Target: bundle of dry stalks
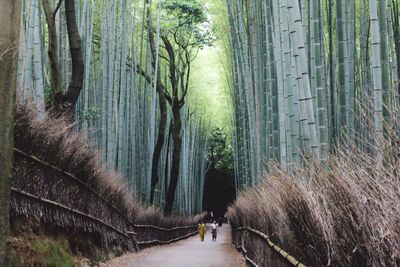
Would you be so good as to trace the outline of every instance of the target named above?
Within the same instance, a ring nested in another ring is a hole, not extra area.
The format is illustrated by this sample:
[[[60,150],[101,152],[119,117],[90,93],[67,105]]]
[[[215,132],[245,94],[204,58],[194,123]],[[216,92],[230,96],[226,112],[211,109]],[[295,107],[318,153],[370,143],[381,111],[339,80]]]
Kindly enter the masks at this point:
[[[199,222],[204,221],[207,216],[206,211],[193,217],[185,217],[179,216],[165,217],[159,208],[152,206],[143,206],[139,210],[137,215],[136,224],[134,228],[137,233],[136,237],[140,248],[144,248],[150,246],[158,244],[168,243],[172,240],[177,240],[183,237],[187,237],[191,235],[195,232],[197,232]],[[157,226],[155,227],[145,227],[147,226]]]
[[[100,165],[99,154],[89,144],[87,133],[78,133],[73,129],[74,125],[64,118],[54,118],[38,112],[33,104],[17,100],[15,127],[15,147],[19,150],[44,162],[50,166],[54,166],[79,179],[87,188],[81,186],[65,175],[52,169],[25,158],[17,153],[14,175],[13,187],[24,192],[53,201],[95,217],[123,231],[131,224],[150,224],[160,227],[167,228],[191,225],[200,221],[204,215],[192,217],[164,217],[159,209],[145,206],[134,200],[134,196],[122,178],[115,172],[109,171]],[[14,212],[23,211],[20,215],[46,216],[49,218],[40,218],[49,223],[55,223],[59,226],[74,227],[71,223],[76,223],[78,219],[68,219],[64,216],[57,216],[58,220],[52,220],[52,209],[38,204],[35,213],[31,203],[14,198]],[[81,222],[89,231],[97,229],[95,225],[88,228],[88,222]],[[120,212],[115,212],[112,207],[116,209]],[[21,207],[24,202],[25,207]]]
[[[158,226],[162,225],[162,227],[168,229],[181,226],[188,226],[195,225],[206,218],[207,214],[204,212],[200,214],[190,217],[178,216],[174,215],[170,217],[164,216],[162,211],[160,208],[153,206],[147,206],[143,204],[138,207],[137,212],[137,217],[134,224],[141,225],[151,225]]]
[[[312,266],[395,266],[400,265],[400,193],[399,148],[395,133],[389,141],[384,141],[379,147],[378,153],[383,159],[357,149],[340,148],[324,162],[310,161],[304,166],[292,172],[286,172],[276,167],[264,177],[263,181],[255,188],[241,195],[228,212],[229,219],[234,227],[249,226],[265,233],[277,244],[307,265]],[[235,232],[234,239],[258,258],[253,259],[261,266],[285,266],[285,261],[272,252],[255,237],[243,232]]]
[[[17,101],[16,108],[14,133],[15,147],[20,150],[41,160],[59,168],[75,176],[90,188],[98,193],[129,217],[134,216],[136,206],[131,193],[128,189],[128,187],[117,173],[107,170],[99,164],[99,153],[90,147],[88,138],[86,133],[78,133],[73,130],[74,125],[64,118],[56,118],[50,117],[46,114],[39,114],[34,106],[28,102]]]

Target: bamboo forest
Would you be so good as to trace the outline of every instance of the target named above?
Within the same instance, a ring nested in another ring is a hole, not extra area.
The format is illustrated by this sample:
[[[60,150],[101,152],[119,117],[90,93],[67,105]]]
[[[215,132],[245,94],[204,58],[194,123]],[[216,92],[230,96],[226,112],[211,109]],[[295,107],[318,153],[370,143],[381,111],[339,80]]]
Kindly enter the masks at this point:
[[[394,0],[0,0],[0,266],[325,266],[400,266],[400,1]]]

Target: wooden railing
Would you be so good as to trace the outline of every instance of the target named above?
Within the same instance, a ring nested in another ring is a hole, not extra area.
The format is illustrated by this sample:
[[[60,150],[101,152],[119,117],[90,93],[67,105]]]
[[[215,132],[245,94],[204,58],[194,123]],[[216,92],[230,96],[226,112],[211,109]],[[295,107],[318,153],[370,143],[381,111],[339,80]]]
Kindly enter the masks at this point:
[[[134,228],[138,234],[137,237],[137,242],[140,248],[146,247],[159,244],[169,244],[192,236],[198,233],[198,225],[183,226],[181,227],[165,228],[157,226],[151,225],[134,225]]]
[[[305,265],[298,260],[293,256],[288,253],[283,249],[271,241],[271,240],[268,235],[258,230],[254,229],[250,227],[245,226],[243,227],[239,227],[232,230],[233,232],[242,231],[246,231],[262,239],[267,244],[265,245],[269,247],[279,255],[283,258],[281,259],[284,260],[289,264],[293,266],[300,267],[306,267],[306,265]],[[237,244],[233,238],[235,246],[242,251],[246,259],[251,265],[255,266],[259,266],[257,263],[255,259],[252,259],[248,256],[248,252],[245,247],[241,244]]]
[[[72,174],[42,160],[32,155],[30,155],[14,147],[13,149],[15,153],[16,153],[32,160],[46,167],[54,170],[64,175],[77,183],[82,187],[89,191],[102,201],[109,207],[112,209],[121,216],[125,218],[125,219],[129,221],[125,214],[118,209],[97,192],[84,183],[82,181]]]
[[[21,195],[27,198],[32,200],[41,202],[47,205],[50,205],[60,209],[74,214],[96,222],[126,237],[129,237],[126,232],[124,232],[101,220],[101,219],[94,217],[90,215],[66,206],[57,202],[52,201],[47,199],[35,196],[26,192],[21,191],[15,188],[11,188],[12,193],[14,194]],[[136,235],[137,234],[133,232],[132,234]]]

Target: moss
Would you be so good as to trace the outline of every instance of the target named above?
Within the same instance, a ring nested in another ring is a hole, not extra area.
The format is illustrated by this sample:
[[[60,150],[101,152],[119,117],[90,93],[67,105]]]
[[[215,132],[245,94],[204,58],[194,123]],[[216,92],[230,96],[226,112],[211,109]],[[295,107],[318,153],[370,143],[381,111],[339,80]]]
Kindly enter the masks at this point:
[[[11,266],[16,267],[28,266],[25,264],[24,266],[23,261],[20,255],[14,250],[12,250],[11,253],[10,258]]]
[[[21,267],[26,266],[39,266],[48,267],[46,266],[66,267],[75,266],[74,259],[69,250],[67,241],[63,239],[57,239],[41,238],[33,239],[21,238],[13,241],[13,246],[14,248],[11,255],[11,266]]]
[[[34,240],[32,243],[33,250],[37,252],[39,256],[38,259],[38,264],[42,266],[59,266],[65,267],[74,266],[74,261],[72,257],[68,252],[65,247],[66,243],[65,242],[49,240]]]

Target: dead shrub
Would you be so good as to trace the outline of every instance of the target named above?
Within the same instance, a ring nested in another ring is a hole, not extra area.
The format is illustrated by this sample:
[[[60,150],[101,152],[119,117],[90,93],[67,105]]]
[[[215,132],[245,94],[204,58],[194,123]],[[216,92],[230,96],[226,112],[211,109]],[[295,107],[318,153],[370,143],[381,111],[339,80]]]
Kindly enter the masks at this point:
[[[36,157],[73,175],[124,214],[134,224],[150,224],[161,227],[166,228],[196,224],[206,216],[202,214],[192,217],[181,217],[177,216],[165,217],[159,208],[149,207],[135,200],[134,196],[125,182],[115,171],[110,171],[103,167],[99,156],[100,152],[95,150],[91,145],[87,133],[79,133],[74,129],[74,125],[64,118],[55,118],[39,112],[33,103],[28,101],[22,101],[19,96],[15,108],[15,122],[14,133],[15,147],[28,154]],[[86,200],[86,196],[82,195],[82,191],[75,188],[67,183],[59,190],[63,193],[56,196],[57,200],[70,204],[81,205],[73,208],[84,211],[95,205],[89,205]],[[13,183],[19,186],[34,185],[38,178],[33,175],[32,169],[36,166],[24,166],[23,160],[17,171],[17,178]],[[32,190],[40,196],[52,196],[53,187],[37,186]],[[53,179],[45,176],[52,172],[41,172],[42,185],[46,183],[46,179]],[[107,221],[116,223],[113,217],[108,214]],[[98,214],[103,214],[102,209],[98,208]],[[96,201],[91,196],[87,201]],[[61,199],[65,194],[69,199]],[[105,205],[99,202],[98,207]],[[36,192],[41,190],[46,190],[46,192]]]
[[[275,167],[270,173],[266,173],[262,182],[255,188],[242,194],[228,212],[228,217],[234,227],[243,226],[250,226],[268,234],[270,238],[288,252],[306,264],[312,266],[396,266],[400,264],[400,204],[399,147],[392,144],[399,144],[394,133],[391,139],[380,146],[378,153],[382,156],[382,162],[373,154],[360,149],[354,144],[352,149],[341,147],[324,162],[313,160],[291,172],[287,172]],[[284,266],[284,260],[276,261],[271,260],[271,254],[265,246],[263,250],[253,244],[252,240],[246,240],[247,250],[257,249],[255,261],[263,265],[272,263],[276,266]],[[238,234],[233,234],[236,241],[243,242]]]

